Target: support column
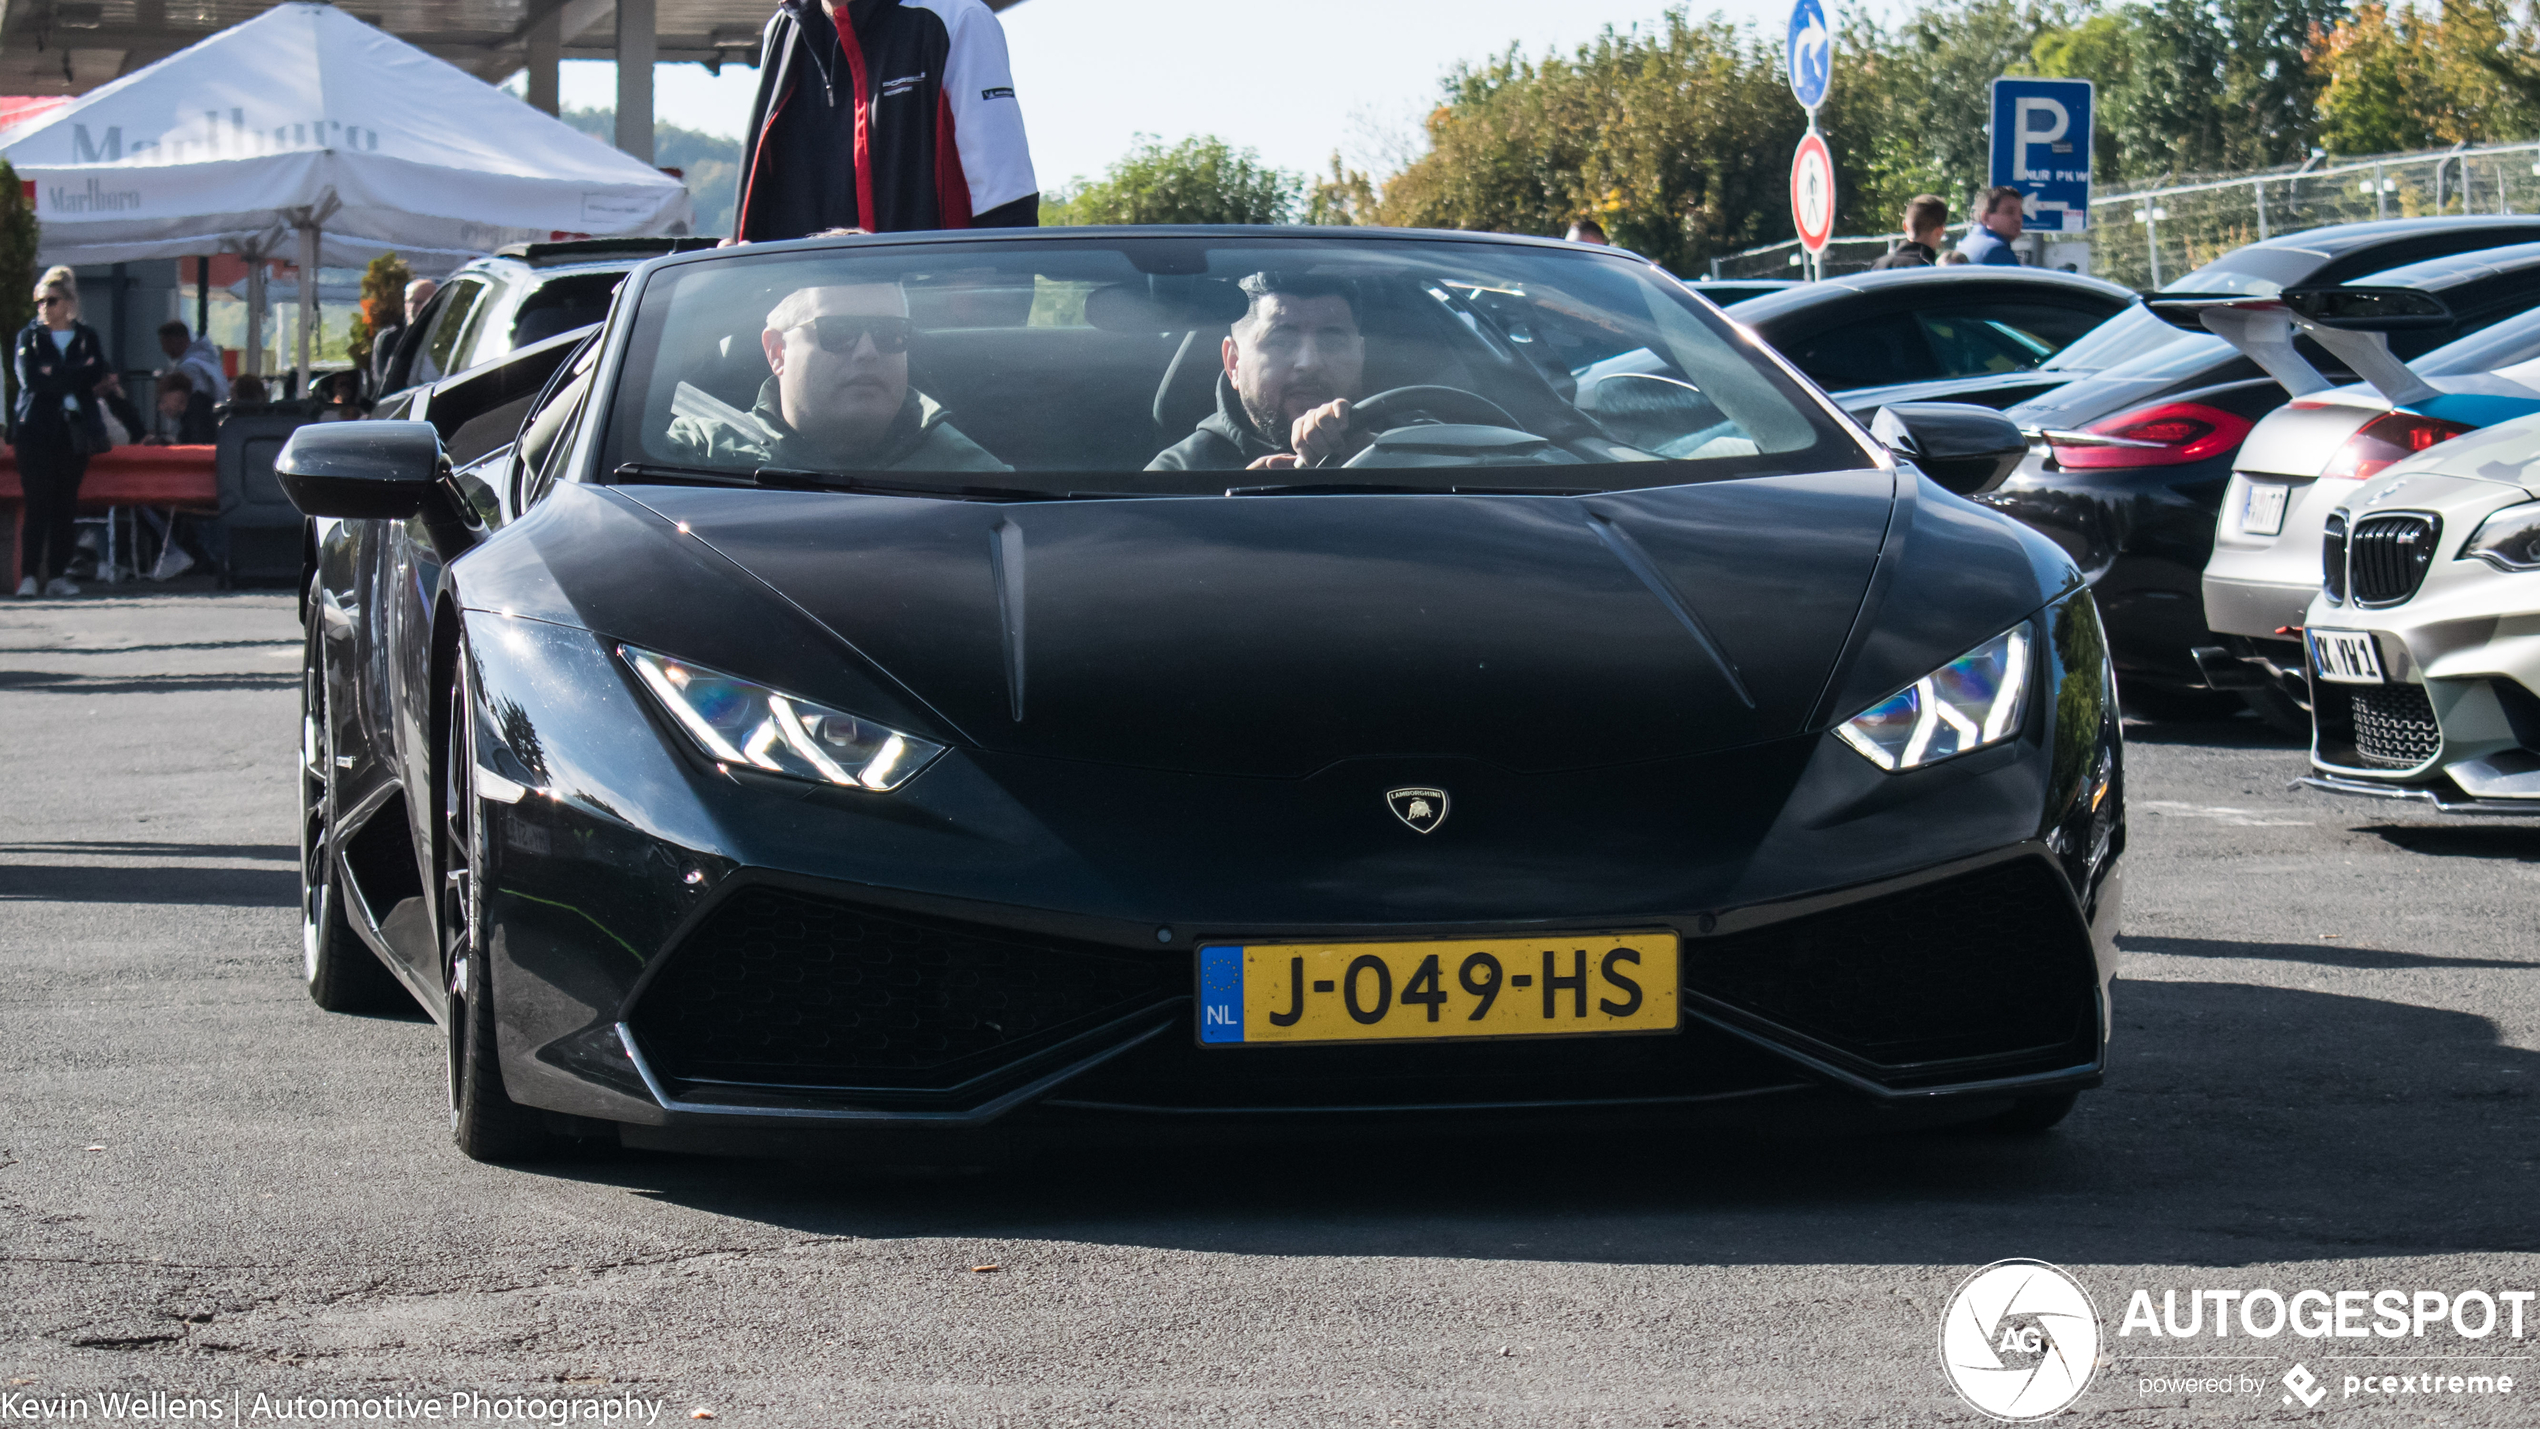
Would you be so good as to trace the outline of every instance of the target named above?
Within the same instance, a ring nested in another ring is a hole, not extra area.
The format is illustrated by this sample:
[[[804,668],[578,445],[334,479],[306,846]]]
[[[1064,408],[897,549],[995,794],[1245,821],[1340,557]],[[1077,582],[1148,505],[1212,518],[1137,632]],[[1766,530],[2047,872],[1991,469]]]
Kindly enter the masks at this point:
[[[618,0],[615,16],[617,77],[616,110],[616,147],[649,165],[654,162],[654,72],[658,47],[655,29],[656,0]]]
[[[241,360],[241,374],[262,376],[267,297],[268,257],[260,250],[251,249],[247,254],[249,261],[246,298],[247,308],[247,337]]]
[[[557,6],[531,28],[526,37],[526,100],[534,108],[553,116],[560,111],[560,91],[559,68],[561,59],[563,7]]]
[[[314,347],[319,316],[318,298],[319,229],[313,222],[299,229],[299,285],[296,395],[304,398],[309,397]]]

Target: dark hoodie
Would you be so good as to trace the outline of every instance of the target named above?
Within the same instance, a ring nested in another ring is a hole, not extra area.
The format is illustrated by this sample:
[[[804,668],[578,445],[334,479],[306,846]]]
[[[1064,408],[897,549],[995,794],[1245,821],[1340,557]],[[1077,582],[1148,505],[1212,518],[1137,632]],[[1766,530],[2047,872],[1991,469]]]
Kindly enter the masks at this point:
[[[1250,418],[1229,378],[1221,372],[1216,383],[1217,410],[1200,422],[1190,436],[1162,452],[1148,464],[1147,470],[1223,470],[1247,468],[1253,460],[1289,450],[1266,439]]]
[[[1038,222],[1038,195],[1001,26],[982,0],[851,0],[838,6],[843,24],[834,24],[819,0],[784,0],[764,32],[759,84],[740,166],[734,237],[748,241],[779,241],[842,227],[881,232],[974,227],[1030,227]]]

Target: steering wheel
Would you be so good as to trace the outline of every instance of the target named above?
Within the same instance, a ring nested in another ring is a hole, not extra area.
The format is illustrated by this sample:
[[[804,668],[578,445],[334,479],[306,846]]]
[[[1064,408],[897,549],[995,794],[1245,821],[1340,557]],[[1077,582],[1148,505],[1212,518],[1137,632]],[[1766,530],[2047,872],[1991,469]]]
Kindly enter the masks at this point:
[[[1525,430],[1508,412],[1490,399],[1466,390],[1438,385],[1413,385],[1394,388],[1351,404],[1350,425],[1353,431],[1375,434],[1406,426],[1413,414],[1425,415],[1440,420]]]

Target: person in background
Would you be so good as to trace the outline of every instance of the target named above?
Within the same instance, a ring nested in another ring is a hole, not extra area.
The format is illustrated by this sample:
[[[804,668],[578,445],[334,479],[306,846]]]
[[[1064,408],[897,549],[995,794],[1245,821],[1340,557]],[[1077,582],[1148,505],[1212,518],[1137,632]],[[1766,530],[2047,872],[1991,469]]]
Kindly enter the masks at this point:
[[[1987,193],[1982,214],[1956,249],[1970,262],[1981,265],[2020,266],[2020,259],[2011,245],[2023,234],[2024,196],[2021,190],[2008,186],[1997,186]]]
[[[1966,253],[1953,248],[1941,254],[1937,261],[1937,266],[1946,266],[1965,265],[1971,262]]]
[[[75,512],[90,449],[103,442],[103,417],[98,390],[113,375],[96,331],[79,322],[76,277],[68,267],[54,267],[44,274],[35,288],[36,316],[17,336],[13,356],[17,400],[12,411],[11,429],[25,501],[19,596],[80,594],[65,572],[75,549]]]
[[[161,349],[172,365],[171,370],[187,373],[190,394],[199,398],[207,419],[210,408],[227,399],[228,380],[218,350],[207,335],[197,336],[181,321],[170,320],[156,331]]]
[[[733,241],[789,240],[840,227],[883,232],[953,228],[1038,226],[1039,195],[1001,25],[984,0],[783,0],[764,30],[758,86],[740,160]]]
[[[397,348],[418,319],[422,310],[438,292],[438,283],[431,278],[412,280],[404,289],[401,319],[375,335],[370,357],[372,390],[383,395],[390,365]]]
[[[1610,246],[1609,239],[1599,223],[1592,218],[1581,217],[1570,225],[1565,235],[1566,241],[1605,246]]]
[[[1919,194],[1907,203],[1903,217],[1904,243],[1870,265],[1873,271],[1935,265],[1939,260],[1938,250],[1944,238],[1948,215],[1946,202],[1933,194]]]
[[[243,374],[232,383],[229,410],[234,410],[244,407],[260,407],[270,403],[269,390],[263,378],[254,374]]]

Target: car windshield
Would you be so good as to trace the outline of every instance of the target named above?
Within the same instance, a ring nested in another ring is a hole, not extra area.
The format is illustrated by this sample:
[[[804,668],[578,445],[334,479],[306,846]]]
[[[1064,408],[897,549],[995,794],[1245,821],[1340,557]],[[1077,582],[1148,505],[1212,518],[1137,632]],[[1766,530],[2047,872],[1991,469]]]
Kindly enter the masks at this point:
[[[708,479],[872,485],[883,471],[899,486],[1055,488],[995,473],[1111,474],[1106,491],[1165,493],[1255,487],[1595,490],[1866,466],[1876,458],[1811,392],[1669,276],[1629,257],[1498,242],[1073,235],[1010,240],[850,245],[722,254],[653,271],[640,296],[605,429],[602,470],[618,480]],[[1305,466],[1383,470],[1382,477],[1300,473]],[[1291,451],[1300,416],[1318,429]]]

